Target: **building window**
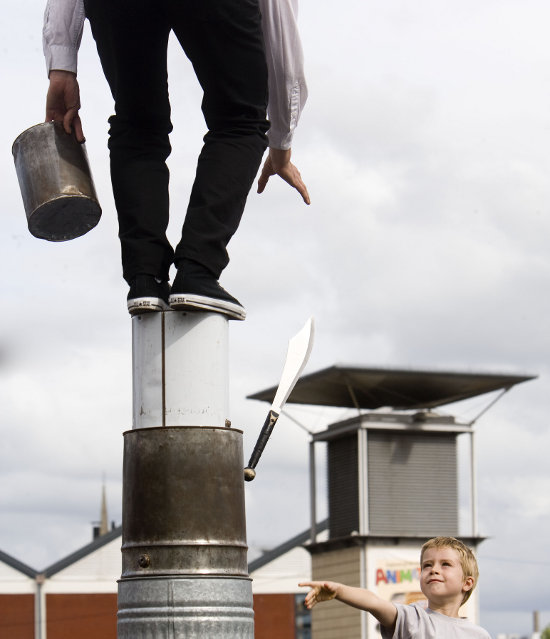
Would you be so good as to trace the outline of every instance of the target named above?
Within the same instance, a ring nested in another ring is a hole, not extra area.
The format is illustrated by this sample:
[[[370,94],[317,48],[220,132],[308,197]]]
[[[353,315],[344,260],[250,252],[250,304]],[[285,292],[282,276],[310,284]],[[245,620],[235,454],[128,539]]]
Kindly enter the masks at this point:
[[[311,639],[311,611],[304,606],[305,594],[295,594],[295,619],[296,633],[295,635],[296,639]]]

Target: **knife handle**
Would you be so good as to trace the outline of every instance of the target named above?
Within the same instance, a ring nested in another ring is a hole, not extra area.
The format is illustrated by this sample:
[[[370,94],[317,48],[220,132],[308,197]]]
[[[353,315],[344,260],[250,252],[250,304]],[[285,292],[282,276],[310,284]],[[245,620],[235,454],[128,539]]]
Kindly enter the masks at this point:
[[[277,412],[270,410],[266,418],[257,441],[254,448],[248,464],[244,471],[245,476],[245,480],[249,481],[253,480],[256,474],[254,470],[264,450],[279,416]]]

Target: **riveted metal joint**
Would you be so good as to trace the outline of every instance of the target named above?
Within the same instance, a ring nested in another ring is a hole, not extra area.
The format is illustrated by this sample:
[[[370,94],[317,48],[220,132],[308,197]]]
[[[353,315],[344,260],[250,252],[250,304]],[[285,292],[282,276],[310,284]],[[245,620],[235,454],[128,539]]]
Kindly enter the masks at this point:
[[[151,562],[150,558],[148,554],[142,554],[144,555],[140,555],[138,562],[139,567],[142,568],[147,568],[149,567]]]

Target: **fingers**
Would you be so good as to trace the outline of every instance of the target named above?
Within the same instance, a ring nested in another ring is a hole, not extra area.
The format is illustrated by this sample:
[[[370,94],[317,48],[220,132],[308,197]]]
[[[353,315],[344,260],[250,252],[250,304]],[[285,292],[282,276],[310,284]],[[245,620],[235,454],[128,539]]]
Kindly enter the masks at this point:
[[[300,587],[307,587],[312,588],[312,589],[321,585],[321,582],[302,582],[297,585]]]
[[[318,603],[324,600],[321,595],[324,587],[324,582],[302,582],[298,584],[301,587],[310,587],[311,589],[307,594],[304,601],[305,608],[311,609]]]
[[[304,604],[306,608],[311,609],[319,602],[318,595],[321,588],[317,587],[311,590],[305,597]]]
[[[74,129],[76,139],[79,143],[83,143],[85,139],[80,118],[78,114],[78,109],[76,108],[68,110],[63,119],[63,123],[64,129],[66,133],[71,134]]]
[[[85,137],[83,131],[82,124],[79,116],[77,116],[73,122],[74,129],[76,138],[78,142],[82,144],[83,143],[85,142]]]
[[[304,603],[306,607],[311,608],[319,602],[328,601],[336,598],[339,584],[335,582],[322,582],[319,581],[315,582],[303,582],[298,585],[312,588],[307,594]]]
[[[302,179],[298,170],[291,162],[289,164],[279,171],[278,170],[278,175],[300,193],[304,202],[309,205],[310,203],[310,197],[306,186]]]
[[[75,118],[76,114],[74,109],[68,109],[63,118],[63,126],[66,133],[70,134],[72,131],[72,125]]]
[[[299,192],[305,204],[310,205],[310,197],[306,186],[301,177],[301,175],[296,166],[289,161],[275,169],[270,154],[265,162],[260,176],[258,182],[258,186],[257,193],[263,193],[270,177],[274,175],[279,175],[282,179]]]
[[[262,169],[258,182],[257,193],[262,193],[264,190],[271,175],[274,175],[269,157],[268,157]]]
[[[310,197],[306,186],[302,179],[300,174],[296,167],[290,164],[291,172],[290,180],[286,180],[300,193],[305,204],[310,205]]]

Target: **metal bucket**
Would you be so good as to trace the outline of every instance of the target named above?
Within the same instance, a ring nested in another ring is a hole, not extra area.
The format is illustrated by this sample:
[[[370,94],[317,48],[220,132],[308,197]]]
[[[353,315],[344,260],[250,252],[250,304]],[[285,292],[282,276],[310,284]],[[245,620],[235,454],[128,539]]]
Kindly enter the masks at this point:
[[[60,122],[48,122],[31,127],[19,135],[13,144],[12,151],[28,223],[29,230],[35,237],[52,241],[65,241],[81,236],[96,226],[101,216],[101,212],[91,174],[84,144],[78,143],[74,135],[67,134]]]

